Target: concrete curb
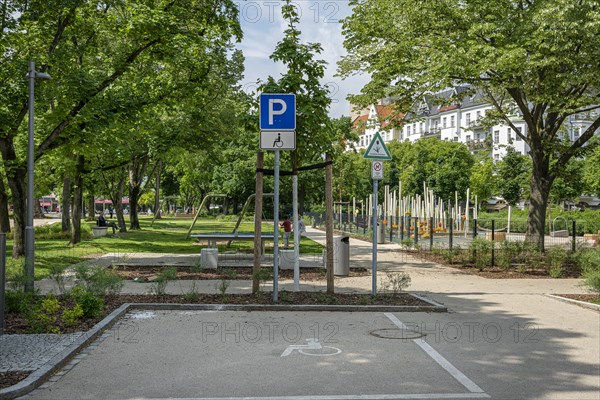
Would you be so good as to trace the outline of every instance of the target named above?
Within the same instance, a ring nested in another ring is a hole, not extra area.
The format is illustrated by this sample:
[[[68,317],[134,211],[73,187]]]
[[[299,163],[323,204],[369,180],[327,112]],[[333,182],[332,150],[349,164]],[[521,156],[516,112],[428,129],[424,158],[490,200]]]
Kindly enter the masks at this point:
[[[161,303],[125,303],[106,317],[87,332],[75,340],[70,346],[47,362],[40,368],[34,371],[25,379],[15,385],[0,390],[0,400],[9,400],[26,394],[38,387],[57,371],[65,365],[79,352],[94,341],[105,331],[109,329],[123,316],[131,310],[199,310],[218,311],[257,311],[261,312],[270,311],[341,312],[448,312],[446,307],[429,299],[413,294],[409,294],[429,304],[428,306],[403,306],[381,305],[295,305],[275,304],[271,305],[251,304],[183,304]]]
[[[25,395],[39,386],[58,370],[68,363],[72,357],[99,337],[104,331],[108,329],[121,317],[126,313],[129,308],[129,304],[124,304],[115,310],[83,335],[78,338],[67,348],[44,364],[42,367],[34,371],[26,378],[15,385],[0,390],[0,400],[11,399]]]
[[[559,301],[576,305],[585,308],[597,311],[600,311],[600,305],[599,305],[578,300],[571,299],[551,294],[545,294],[545,296],[555,299]]]

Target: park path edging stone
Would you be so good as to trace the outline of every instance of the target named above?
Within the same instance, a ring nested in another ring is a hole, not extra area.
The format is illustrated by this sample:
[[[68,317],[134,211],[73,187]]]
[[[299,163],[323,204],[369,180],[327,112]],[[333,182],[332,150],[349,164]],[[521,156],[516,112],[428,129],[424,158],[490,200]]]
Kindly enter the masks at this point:
[[[567,303],[573,304],[581,307],[597,311],[600,311],[600,305],[592,303],[582,301],[568,298],[556,295],[550,294],[546,294],[545,296]]]

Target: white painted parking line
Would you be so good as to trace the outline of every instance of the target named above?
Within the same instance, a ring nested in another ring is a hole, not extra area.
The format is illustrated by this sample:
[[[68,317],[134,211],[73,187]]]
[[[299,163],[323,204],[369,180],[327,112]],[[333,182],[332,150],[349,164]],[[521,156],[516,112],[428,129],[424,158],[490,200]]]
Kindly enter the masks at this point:
[[[223,397],[201,398],[142,398],[138,397],[126,400],[431,400],[454,399],[476,399],[489,398],[490,396],[486,394],[472,393],[443,393],[439,394],[398,394],[376,395],[345,395],[309,396],[284,396],[262,397]]]
[[[420,339],[413,339],[413,342],[416,344],[452,376],[468,390],[472,393],[482,394],[486,393],[482,389],[466,376],[427,343]],[[386,317],[392,321],[397,327],[403,330],[408,329],[396,316],[390,313],[385,313]]]

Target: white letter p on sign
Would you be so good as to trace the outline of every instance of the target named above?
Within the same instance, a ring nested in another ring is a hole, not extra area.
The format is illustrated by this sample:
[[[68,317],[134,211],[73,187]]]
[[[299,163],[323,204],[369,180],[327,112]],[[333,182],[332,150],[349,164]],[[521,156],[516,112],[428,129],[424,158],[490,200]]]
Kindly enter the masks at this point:
[[[276,115],[280,115],[284,114],[287,108],[287,106],[284,100],[280,99],[269,99],[269,106],[268,113],[269,125],[273,125],[273,116]],[[277,110],[274,109],[274,104],[279,104],[281,105],[281,109]]]

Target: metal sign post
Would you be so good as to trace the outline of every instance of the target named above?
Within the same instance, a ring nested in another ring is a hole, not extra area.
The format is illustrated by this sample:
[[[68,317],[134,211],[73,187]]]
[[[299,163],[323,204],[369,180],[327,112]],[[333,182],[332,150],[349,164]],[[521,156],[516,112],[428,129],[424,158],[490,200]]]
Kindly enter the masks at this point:
[[[377,211],[378,197],[378,180],[373,178],[373,194],[372,225],[373,229],[372,238],[372,289],[372,296],[375,296],[377,293],[377,234],[378,226],[377,222],[378,216],[377,217],[378,209]]]
[[[279,190],[280,160],[280,150],[296,150],[296,137],[295,133],[296,125],[296,99],[294,94],[260,94],[259,107],[260,147],[263,150],[273,150],[275,155],[274,170],[274,250],[273,281],[273,301],[278,302],[278,280],[279,258]]]
[[[278,302],[278,280],[279,258],[279,247],[278,249],[279,237],[279,183],[280,161],[280,151],[275,149],[274,156],[275,154],[274,169],[274,252],[273,287],[273,301]]]
[[[392,159],[391,155],[384,142],[379,132],[376,132],[370,144],[366,150],[363,157],[372,160],[372,169],[373,191],[372,214],[372,296],[377,295],[377,234],[378,226],[377,222],[378,218],[378,181],[383,179],[384,175],[383,168],[383,161]]]

